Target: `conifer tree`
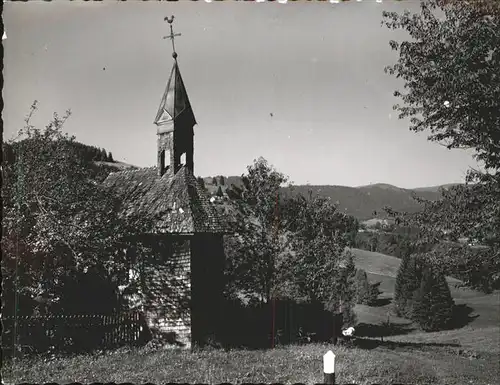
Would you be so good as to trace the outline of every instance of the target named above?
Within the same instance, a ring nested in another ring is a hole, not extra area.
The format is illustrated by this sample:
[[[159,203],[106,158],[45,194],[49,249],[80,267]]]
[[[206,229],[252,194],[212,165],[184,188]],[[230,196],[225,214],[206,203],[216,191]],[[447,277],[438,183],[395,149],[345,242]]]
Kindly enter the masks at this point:
[[[415,292],[420,288],[422,274],[422,270],[421,266],[422,262],[420,255],[406,255],[403,259],[396,279],[395,296],[396,310],[399,315],[411,318]]]
[[[101,156],[100,150],[92,146],[90,152],[93,154],[92,159],[94,161],[99,161],[100,159],[100,154]]]
[[[212,185],[217,186],[217,180],[214,176],[212,179]]]
[[[400,264],[396,278],[395,287],[394,297],[395,305],[395,309],[398,315],[402,315],[406,306],[406,302],[407,296],[405,276],[407,271],[410,257],[408,253],[404,254]]]
[[[221,186],[219,186],[216,193],[216,196],[221,197],[223,196],[223,192]]]
[[[379,282],[372,284],[369,282],[367,274],[363,269],[357,269],[355,277],[355,281],[356,293],[355,299],[357,304],[362,304],[370,306],[376,303],[378,297],[380,293],[379,287],[381,282]]]
[[[453,308],[454,305],[448,285],[443,274],[436,271],[429,266],[426,266],[423,273],[422,280],[419,290],[415,292],[414,299],[413,316],[413,320],[417,322],[422,329],[426,331],[435,331],[440,330],[448,326],[452,320]]]
[[[424,269],[422,281],[420,287],[418,291],[414,293],[413,298],[415,302],[413,318],[423,329],[431,323],[431,318],[430,311],[432,300],[433,284],[434,286],[433,279],[431,270],[428,266]]]
[[[201,177],[197,177],[197,180],[201,187],[206,191],[206,188],[204,179]]]
[[[450,290],[448,283],[446,280],[445,275],[441,272],[437,272],[435,276],[435,290],[433,298],[434,302],[431,311],[433,315],[434,324],[441,329],[448,327],[451,323],[453,318],[454,302]]]
[[[372,305],[376,303],[379,295],[382,293],[379,288],[381,283],[382,282],[377,282],[373,284],[370,284],[370,292],[368,305]]]
[[[111,152],[108,153],[108,159],[106,159],[110,162],[114,162],[114,160]]]
[[[413,254],[410,258],[407,271],[405,276],[407,296],[408,300],[407,299],[405,310],[404,308],[404,313],[408,318],[412,318],[413,314],[413,309],[415,302],[415,293],[419,290],[422,278],[422,268],[423,260],[421,256],[417,254]]]
[[[366,304],[369,302],[370,292],[370,287],[367,276],[366,272],[361,269],[357,269],[355,278],[356,290],[356,304]]]

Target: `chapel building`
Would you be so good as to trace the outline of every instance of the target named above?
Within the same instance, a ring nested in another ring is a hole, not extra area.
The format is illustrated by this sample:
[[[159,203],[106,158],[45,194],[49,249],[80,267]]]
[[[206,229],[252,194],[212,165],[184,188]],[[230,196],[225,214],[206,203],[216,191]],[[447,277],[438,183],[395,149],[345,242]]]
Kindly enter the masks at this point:
[[[146,215],[155,224],[149,233],[137,235],[137,239],[150,245],[155,252],[147,263],[143,262],[140,268],[140,280],[146,288],[139,305],[144,314],[153,338],[189,348],[195,344],[202,345],[217,334],[222,300],[224,262],[223,235],[228,232],[207,193],[194,174],[194,132],[195,118],[178,65],[177,54],[174,48],[172,69],[154,122],[157,133],[157,167],[121,171],[110,174],[105,181],[105,185],[115,190],[123,200],[126,214]],[[128,259],[134,260],[134,250],[127,250]]]

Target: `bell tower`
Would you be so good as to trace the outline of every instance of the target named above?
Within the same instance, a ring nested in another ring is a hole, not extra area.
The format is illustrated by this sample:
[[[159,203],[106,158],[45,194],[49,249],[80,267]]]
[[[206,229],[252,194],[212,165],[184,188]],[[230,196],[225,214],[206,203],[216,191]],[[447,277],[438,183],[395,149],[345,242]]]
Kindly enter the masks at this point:
[[[180,169],[183,164],[194,174],[194,126],[196,122],[180,72],[177,60],[177,54],[175,51],[174,38],[181,34],[174,34],[172,25],[174,19],[173,15],[171,18],[165,17],[170,26],[170,35],[163,37],[168,38],[172,41],[173,52],[172,56],[174,60],[173,66],[154,123],[157,127],[157,167],[159,177],[163,176],[166,172],[171,170],[174,174]]]

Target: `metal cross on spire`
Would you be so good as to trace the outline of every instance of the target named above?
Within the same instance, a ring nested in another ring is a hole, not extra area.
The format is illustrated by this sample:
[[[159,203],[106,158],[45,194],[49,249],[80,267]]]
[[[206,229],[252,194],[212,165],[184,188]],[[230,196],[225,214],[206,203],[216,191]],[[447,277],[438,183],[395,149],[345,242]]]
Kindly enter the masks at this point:
[[[175,60],[176,60],[177,56],[177,52],[176,54],[175,49],[174,38],[182,35],[180,33],[176,34],[174,34],[172,24],[174,20],[174,16],[173,15],[169,18],[168,16],[164,18],[164,21],[166,21],[169,23],[170,27],[170,35],[164,36],[164,39],[168,38],[170,39],[172,43],[173,51],[172,55]]]

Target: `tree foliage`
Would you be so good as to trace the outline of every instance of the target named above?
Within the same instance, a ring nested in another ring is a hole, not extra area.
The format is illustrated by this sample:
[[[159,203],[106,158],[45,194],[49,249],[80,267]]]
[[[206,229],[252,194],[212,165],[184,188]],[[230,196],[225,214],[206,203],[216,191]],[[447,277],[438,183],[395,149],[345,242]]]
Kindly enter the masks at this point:
[[[487,285],[481,284],[488,290],[500,288],[500,69],[500,2],[488,0],[461,1],[455,0],[429,0],[422,3],[420,14],[384,12],[384,24],[390,29],[402,29],[408,32],[411,39],[400,43],[391,40],[390,46],[399,52],[399,59],[397,63],[386,68],[387,72],[404,81],[404,91],[396,91],[394,95],[401,99],[404,104],[395,106],[400,118],[409,118],[410,129],[416,132],[429,132],[429,140],[445,145],[448,149],[469,149],[483,166],[484,170],[470,170],[466,185],[458,186],[442,191],[442,200],[431,202],[416,198],[422,205],[422,211],[413,215],[388,211],[402,224],[420,228],[419,244],[440,245],[444,239],[466,237],[489,247],[489,252],[483,254],[481,263],[468,263],[477,269],[490,271]],[[476,271],[468,275],[469,284],[478,286]],[[434,253],[435,263],[442,265],[444,260]],[[477,258],[474,253],[469,253],[469,259]]]
[[[85,158],[80,157],[74,138],[62,132],[62,128],[70,112],[61,117],[55,113],[52,121],[43,129],[34,128],[29,121],[38,106],[35,101],[17,138],[9,143],[10,153],[4,158],[2,195],[4,200],[2,250],[3,300],[10,313],[16,306],[18,314],[30,314],[34,308],[44,311],[51,311],[61,298],[62,282],[75,275],[91,272],[115,283],[123,270],[125,261],[121,252],[126,246],[127,237],[151,226],[144,218],[121,218],[121,201],[110,192],[105,190],[95,179],[95,171]]]
[[[266,301],[272,298],[288,298],[300,301],[321,302],[331,310],[337,312],[342,310],[345,314],[344,319],[348,321],[353,319],[352,309],[354,300],[354,280],[355,270],[352,255],[344,251],[350,240],[350,233],[357,222],[340,212],[325,198],[310,194],[307,198],[301,195],[280,196],[281,187],[287,182],[287,178],[268,164],[265,159],[261,158],[248,167],[248,173],[242,176],[242,186],[231,186],[226,192],[235,208],[233,228],[237,230],[237,236],[227,238],[225,243],[228,260],[228,273],[235,288],[249,296],[254,294]]]
[[[347,249],[345,249],[340,258],[341,262],[339,265],[339,269],[336,276],[335,284],[331,293],[329,301],[325,304],[327,309],[333,312],[342,314],[342,318],[344,326],[352,326],[356,324],[357,319],[354,311],[355,301],[355,277],[356,271],[353,254]]]
[[[417,132],[430,130],[429,140],[442,143],[449,148],[466,148],[474,150],[478,159],[484,162],[486,168],[498,169],[500,165],[500,49],[500,6],[498,2],[489,0],[476,0],[469,2],[454,0],[428,0],[421,3],[421,14],[411,15],[408,11],[401,15],[390,12],[384,12],[386,26],[393,29],[405,29],[413,40],[401,42],[390,41],[391,48],[400,52],[398,63],[385,69],[390,73],[405,81],[405,92],[396,91],[395,96],[400,97],[405,104],[394,106],[400,113],[400,118],[410,118],[410,129]]]
[[[286,270],[297,287],[300,294],[312,301],[319,301],[327,305],[331,310],[338,311],[343,305],[346,310],[352,305],[355,296],[353,281],[356,272],[351,254],[345,251],[350,241],[349,232],[353,223],[349,216],[339,212],[336,207],[326,198],[310,193],[308,198],[300,195],[289,198],[286,205],[287,229],[289,231],[290,245],[292,252],[286,264]]]
[[[285,252],[283,226],[279,226],[282,218],[279,214],[281,205],[279,195],[281,186],[287,182],[287,177],[273,168],[265,159],[259,158],[251,165],[247,167],[247,174],[242,176],[243,185],[239,187],[234,185],[226,191],[234,208],[232,212],[232,225],[237,235],[226,238],[225,246],[228,265],[227,272],[229,276],[228,280],[240,291],[251,297],[256,297],[266,302],[272,298],[276,284],[281,281],[277,275],[280,257]]]
[[[400,259],[411,247],[412,241],[416,239],[413,235],[407,233],[401,228],[396,228],[386,231],[366,231],[357,233],[354,240],[353,247],[369,251],[377,252],[388,255],[394,256]]]

